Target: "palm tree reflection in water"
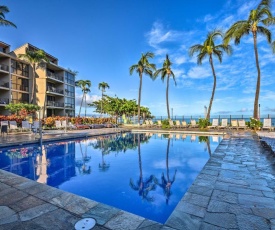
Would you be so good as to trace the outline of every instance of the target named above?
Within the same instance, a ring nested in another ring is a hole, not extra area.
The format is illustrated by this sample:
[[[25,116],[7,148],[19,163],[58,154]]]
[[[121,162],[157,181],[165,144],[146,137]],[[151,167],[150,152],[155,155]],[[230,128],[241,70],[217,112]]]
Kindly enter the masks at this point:
[[[199,136],[199,142],[205,142],[206,144],[207,149],[210,157],[211,155],[210,141],[208,136]],[[206,151],[206,148],[205,149]]]
[[[79,142],[80,150],[82,155],[82,159],[81,160],[77,160],[76,163],[76,167],[77,167],[80,174],[90,174],[91,172],[91,166],[88,166],[87,168],[86,163],[88,162],[92,159],[91,158],[90,156],[87,156],[87,145],[86,140]],[[85,144],[85,152],[83,155],[82,142],[86,143]]]
[[[138,140],[138,147],[139,165],[140,175],[136,185],[132,179],[130,179],[130,186],[133,190],[138,191],[139,196],[141,196],[143,201],[144,200],[145,200],[149,202],[153,202],[154,201],[154,197],[152,196],[148,196],[149,192],[155,190],[156,188],[156,184],[155,186],[154,179],[155,178],[152,174],[148,179],[144,179],[143,177],[142,166],[141,154],[140,147],[140,138],[142,134],[137,134]]]
[[[163,190],[164,194],[166,198],[166,204],[170,203],[169,202],[170,197],[172,194],[171,189],[172,185],[174,182],[176,177],[177,169],[176,169],[174,173],[173,178],[174,179],[170,180],[169,169],[169,160],[170,142],[170,137],[171,136],[167,135],[168,139],[167,145],[166,156],[166,171],[167,179],[164,175],[164,173],[162,173],[161,179],[161,183],[158,182],[157,178],[155,178],[155,183],[160,186]]]

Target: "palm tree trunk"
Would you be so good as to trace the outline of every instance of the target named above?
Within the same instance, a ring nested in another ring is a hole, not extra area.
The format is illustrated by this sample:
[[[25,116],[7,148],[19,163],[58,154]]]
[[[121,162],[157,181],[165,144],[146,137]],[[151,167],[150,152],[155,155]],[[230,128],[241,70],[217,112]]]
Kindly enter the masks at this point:
[[[140,79],[139,91],[138,102],[138,126],[140,123],[140,108],[141,96],[142,82],[142,74],[139,75]]]
[[[86,111],[87,107],[86,98],[86,92],[85,95],[85,118],[86,116]]]
[[[103,94],[103,90],[102,88],[102,92],[101,105],[101,117],[102,115],[102,106]]]
[[[170,119],[169,103],[168,93],[169,91],[169,81],[170,75],[168,75],[167,78],[167,82],[166,95],[166,99],[167,109],[168,119]]]
[[[140,176],[140,182],[143,183],[143,179],[142,166],[141,156],[140,143],[140,134],[136,134],[138,135],[138,150],[139,162]]]
[[[80,116],[82,106],[85,93],[83,93],[83,95],[80,107],[79,114],[79,118]]]
[[[31,104],[35,104],[34,99],[35,91],[34,93],[35,89],[36,80],[35,71],[35,64],[32,65],[33,73],[33,77],[32,88],[31,101],[30,99]]]
[[[258,117],[258,106],[260,90],[260,86],[261,76],[259,62],[258,58],[257,41],[257,36],[256,32],[253,32],[254,48],[255,54],[256,64],[258,75],[257,79],[256,90],[254,104],[254,111],[253,116],[256,120]]]
[[[212,155],[211,150],[209,138],[209,136],[206,141],[208,152],[210,157]]]
[[[211,110],[214,97],[216,85],[216,76],[213,63],[212,56],[213,55],[210,55],[209,60],[211,67],[214,79],[213,87],[212,91],[212,95],[211,96],[209,105],[206,118],[207,119],[209,120],[210,118],[210,114]]]

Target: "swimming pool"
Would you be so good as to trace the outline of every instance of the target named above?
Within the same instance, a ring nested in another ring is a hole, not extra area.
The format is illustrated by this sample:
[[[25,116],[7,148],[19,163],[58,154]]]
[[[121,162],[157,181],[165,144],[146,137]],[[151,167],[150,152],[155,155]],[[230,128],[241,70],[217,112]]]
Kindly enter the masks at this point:
[[[36,145],[6,148],[0,149],[0,168],[42,183],[103,203],[107,204],[161,223],[165,222],[205,164],[209,158],[210,154],[216,149],[221,139],[220,137],[206,137],[188,136],[181,134],[127,133],[120,135],[107,135],[94,138],[80,139],[67,141],[47,143],[41,147]]]

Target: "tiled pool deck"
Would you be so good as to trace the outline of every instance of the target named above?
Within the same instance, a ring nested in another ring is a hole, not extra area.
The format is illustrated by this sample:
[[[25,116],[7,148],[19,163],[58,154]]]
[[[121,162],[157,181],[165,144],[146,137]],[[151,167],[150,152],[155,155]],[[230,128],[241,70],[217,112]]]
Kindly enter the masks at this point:
[[[176,229],[207,229],[211,230],[220,229],[270,229],[275,230],[275,156],[270,149],[262,146],[257,135],[251,132],[235,132],[226,135],[188,191],[179,203],[175,210],[164,225],[160,224],[106,205],[53,188],[4,171],[0,170],[0,229],[74,229],[74,224],[79,220],[85,217],[92,217],[98,222],[93,229],[124,229],[128,230],[135,229],[144,229],[148,230],[163,229],[169,230]],[[34,141],[30,135],[8,135],[8,137],[0,138],[0,146],[9,143]],[[79,135],[99,135],[104,131],[98,130],[94,133],[84,134],[79,131]],[[105,132],[116,132],[120,130],[110,130]],[[52,139],[51,135],[45,136],[44,138]]]

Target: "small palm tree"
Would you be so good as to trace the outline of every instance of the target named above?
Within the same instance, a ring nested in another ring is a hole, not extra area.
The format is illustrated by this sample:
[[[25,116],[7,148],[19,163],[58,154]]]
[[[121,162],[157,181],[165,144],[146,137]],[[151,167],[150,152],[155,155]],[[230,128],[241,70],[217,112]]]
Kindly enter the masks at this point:
[[[166,101],[167,109],[168,119],[170,119],[169,101],[169,97],[168,99],[169,93],[169,83],[170,77],[171,75],[174,81],[176,86],[176,83],[175,76],[171,68],[172,64],[169,58],[168,54],[166,54],[166,59],[164,60],[163,67],[157,70],[156,71],[154,74],[154,80],[161,72],[161,79],[163,82],[166,76],[167,78],[166,95]]]
[[[48,63],[49,61],[46,55],[45,51],[41,50],[34,50],[34,51],[27,49],[25,54],[19,54],[18,56],[24,60],[30,63],[30,64],[32,68],[32,74],[33,78],[32,85],[31,104],[36,104],[36,69],[41,68],[42,68],[42,63]]]
[[[154,56],[155,55],[151,52],[147,52],[146,54],[142,54],[141,58],[140,59],[137,64],[132,65],[130,68],[130,75],[132,75],[134,71],[134,70],[139,74],[140,82],[139,86],[138,103],[138,124],[140,124],[140,105],[141,99],[142,81],[143,73],[147,75],[151,78],[153,78],[153,74],[152,70],[154,70],[156,69],[155,64],[149,63],[149,58],[153,58]]]
[[[90,90],[91,85],[92,85],[90,80],[79,80],[75,82],[75,85],[80,88],[81,88],[81,89],[83,93],[83,94],[82,98],[79,112],[79,116],[80,116],[81,110],[83,103],[84,97],[85,99],[85,106],[86,104],[86,94],[91,91]],[[85,110],[85,117],[86,115],[86,108]]]
[[[8,7],[6,6],[0,6],[0,25],[5,26],[11,26],[17,28],[15,24],[5,19],[5,13],[8,13],[9,11]]]
[[[271,32],[265,26],[271,25],[275,25],[275,18],[273,17],[270,9],[271,5],[271,0],[262,0],[256,9],[251,10],[247,20],[238,21],[231,26],[226,33],[224,39],[225,43],[229,43],[232,38],[237,46],[240,42],[241,38],[248,34],[252,33],[253,37],[254,47],[254,51],[256,62],[256,66],[258,74],[257,79],[255,96],[253,117],[256,119],[258,118],[258,104],[260,91],[261,73],[259,63],[257,44],[257,35],[260,34],[264,35],[267,39],[268,43],[271,43]]]
[[[102,106],[103,96],[103,92],[105,92],[105,89],[108,88],[109,90],[110,86],[109,87],[108,83],[105,82],[101,82],[100,84],[99,82],[98,89],[101,89],[102,93],[101,106],[101,116],[102,114]]]
[[[223,52],[224,50],[227,54],[231,54],[232,50],[230,45],[221,44],[219,45],[215,45],[215,41],[219,35],[222,39],[223,37],[223,33],[219,30],[214,30],[208,34],[206,39],[202,45],[201,44],[197,44],[190,47],[189,52],[190,56],[194,56],[194,53],[198,53],[197,58],[197,64],[200,65],[202,64],[202,60],[208,56],[209,56],[209,61],[214,79],[213,87],[208,109],[206,119],[210,120],[210,114],[214,97],[216,86],[216,75],[213,62],[213,56],[216,56],[220,62],[221,63],[222,62],[222,58]]]

